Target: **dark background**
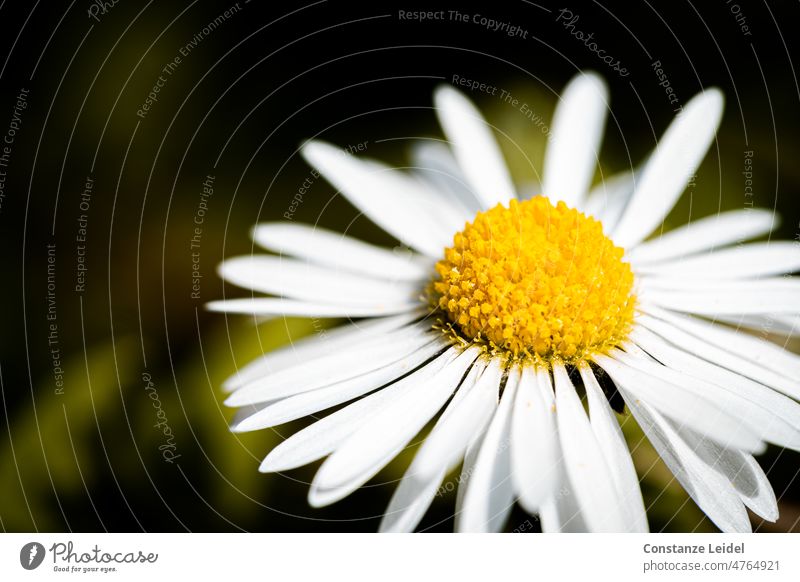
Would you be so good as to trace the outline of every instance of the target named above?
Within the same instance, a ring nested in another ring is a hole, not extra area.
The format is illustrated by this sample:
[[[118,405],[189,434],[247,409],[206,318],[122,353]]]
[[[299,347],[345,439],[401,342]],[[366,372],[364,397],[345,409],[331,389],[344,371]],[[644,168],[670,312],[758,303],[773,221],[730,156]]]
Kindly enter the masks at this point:
[[[240,9],[199,42],[170,75],[144,120],[136,115],[165,65],[208,24],[233,5],[225,2],[119,2],[89,17],[90,1],[67,2],[0,2],[0,134],[8,129],[20,89],[28,89],[27,105],[14,140],[0,213],[2,256],[0,368],[4,425],[0,442],[0,528],[10,531],[149,530],[373,531],[412,450],[357,494],[323,511],[307,507],[305,497],[314,466],[279,475],[260,475],[256,468],[268,449],[309,421],[242,436],[229,433],[220,382],[258,353],[336,322],[281,319],[263,323],[205,312],[206,301],[245,292],[221,284],[214,271],[223,257],[251,251],[249,229],[259,220],[280,219],[310,171],[295,151],[304,140],[317,136],[345,147],[366,142],[364,155],[405,164],[409,137],[441,135],[432,110],[432,89],[457,75],[508,90],[549,122],[558,91],[580,69],[595,69],[610,85],[612,110],[604,143],[603,173],[624,169],[640,161],[675,114],[652,66],[658,60],[681,104],[703,87],[720,86],[728,99],[722,130],[695,182],[668,220],[668,226],[748,203],[775,209],[785,217],[779,235],[793,239],[798,233],[800,94],[796,75],[798,2],[716,1],[701,2],[490,2],[478,7],[407,2],[358,5],[331,0],[313,3],[239,2]],[[635,454],[653,530],[714,530],[645,444]],[[470,95],[507,137],[501,140],[520,184],[536,179],[545,139],[535,124],[499,98],[476,91]],[[319,179],[305,195],[293,219],[343,230],[376,243],[395,244]],[[755,524],[759,530],[786,531],[800,528],[799,454],[771,449],[761,460],[781,501],[779,524]],[[402,20],[398,11],[441,9],[505,21],[527,31],[527,39],[448,19],[429,22]],[[201,298],[191,298],[192,259],[189,241],[207,175],[215,176],[199,250]],[[579,16],[576,25],[625,66],[627,77],[612,71],[556,20],[562,7]],[[422,527],[444,531],[452,529],[453,494],[437,499]],[[87,214],[86,290],[76,291],[78,216]],[[49,345],[48,245],[54,243],[57,343]],[[156,395],[173,436],[175,461],[165,462],[152,393]],[[745,151],[753,151],[754,197],[745,196]],[[79,207],[88,175],[94,181],[88,212]],[[507,529],[527,529],[528,516],[516,510]],[[52,349],[57,348],[65,386],[57,388]],[[641,443],[641,434],[626,422],[630,443]]]

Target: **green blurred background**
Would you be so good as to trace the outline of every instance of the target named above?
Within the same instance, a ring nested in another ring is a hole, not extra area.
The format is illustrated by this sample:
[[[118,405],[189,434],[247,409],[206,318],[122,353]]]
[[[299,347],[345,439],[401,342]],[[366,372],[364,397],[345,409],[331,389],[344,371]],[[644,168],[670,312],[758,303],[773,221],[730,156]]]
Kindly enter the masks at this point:
[[[373,531],[414,450],[413,446],[362,490],[332,507],[313,511],[305,499],[316,465],[277,475],[259,475],[258,463],[274,445],[311,421],[306,420],[251,434],[230,434],[221,383],[237,368],[263,352],[338,322],[279,319],[263,322],[205,312],[206,301],[246,293],[221,283],[214,271],[223,257],[252,252],[249,230],[256,221],[280,220],[311,173],[295,151],[303,140],[317,136],[345,147],[363,144],[363,154],[404,166],[412,138],[440,136],[431,103],[432,88],[457,76],[500,88],[529,106],[529,113],[479,89],[470,94],[504,135],[500,140],[520,184],[536,182],[556,94],[579,69],[594,69],[608,80],[613,95],[601,169],[604,176],[639,163],[674,115],[674,109],[703,87],[718,85],[726,92],[727,110],[717,143],[666,224],[667,228],[726,209],[763,206],[782,214],[781,238],[798,237],[800,93],[792,61],[799,51],[791,26],[800,16],[797,3],[682,3],[572,2],[567,9],[580,18],[568,30],[558,15],[564,4],[495,1],[478,10],[458,9],[468,18],[421,21],[402,17],[399,11],[440,10],[431,3],[383,3],[367,8],[334,0],[306,4],[245,2],[51,3],[0,3],[0,132],[15,125],[0,208],[4,271],[0,373],[4,425],[0,447],[0,526],[6,531],[229,531]],[[654,531],[714,531],[655,455],[632,422],[625,421]],[[320,179],[311,181],[292,219],[328,227],[380,244],[396,245]],[[781,521],[754,525],[760,531],[797,531],[800,518],[799,454],[771,448],[761,460],[780,499]],[[455,494],[438,497],[421,528],[450,531]],[[569,31],[582,30],[625,66],[625,76],[603,62]],[[535,520],[515,509],[507,530],[537,530]],[[476,14],[519,28],[512,36],[483,26]],[[745,152],[752,152],[753,197],[745,194]],[[675,97],[671,98],[655,69],[662,68]],[[213,195],[201,195],[212,175]]]

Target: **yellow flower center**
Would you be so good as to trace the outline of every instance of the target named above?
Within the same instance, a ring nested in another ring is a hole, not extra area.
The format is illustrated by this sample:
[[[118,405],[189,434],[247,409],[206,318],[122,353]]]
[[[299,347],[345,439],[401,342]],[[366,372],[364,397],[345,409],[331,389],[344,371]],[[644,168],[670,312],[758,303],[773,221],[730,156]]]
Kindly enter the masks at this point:
[[[475,220],[454,236],[453,245],[445,250],[443,259],[436,264],[437,278],[433,283],[433,299],[448,319],[454,332],[465,338],[516,358],[530,358],[543,365],[549,365],[552,361],[575,362],[596,353],[603,353],[620,343],[628,334],[634,315],[633,274],[629,264],[622,261],[624,251],[605,236],[599,222],[560,202],[555,206],[545,197],[540,196],[526,201],[512,200],[507,208],[500,204],[490,210],[478,213]]]

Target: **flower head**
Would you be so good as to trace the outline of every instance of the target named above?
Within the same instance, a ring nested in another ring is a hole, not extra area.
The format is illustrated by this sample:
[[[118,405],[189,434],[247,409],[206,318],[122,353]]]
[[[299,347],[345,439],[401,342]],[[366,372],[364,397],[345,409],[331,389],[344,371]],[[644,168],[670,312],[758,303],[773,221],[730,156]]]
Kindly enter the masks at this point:
[[[436,263],[437,279],[433,285],[435,305],[443,311],[451,324],[469,341],[486,344],[494,355],[526,359],[549,368],[551,362],[578,362],[596,353],[605,353],[627,337],[634,314],[633,274],[629,264],[623,261],[623,250],[606,237],[599,222],[560,202],[554,207],[545,196],[522,201],[510,200],[508,209],[500,204],[487,211],[478,213],[475,220],[455,235],[453,245],[445,250],[443,259]]]
[[[755,209],[726,212],[647,240],[676,202],[713,142],[723,109],[722,93],[711,88],[691,100],[638,170],[616,175],[591,188],[609,99],[604,83],[593,74],[581,74],[567,86],[554,116],[539,196],[519,197],[490,128],[467,98],[447,86],[435,92],[436,108],[450,146],[427,142],[415,147],[415,171],[397,171],[375,161],[358,158],[316,140],[303,146],[303,156],[368,218],[413,249],[405,256],[329,231],[291,223],[265,223],[253,230],[256,243],[277,254],[232,258],[220,267],[224,279],[270,296],[217,301],[210,308],[227,312],[350,318],[349,324],[263,356],[228,380],[229,405],[243,408],[232,426],[237,432],[265,428],[348,403],[282,442],[263,460],[261,471],[283,471],[325,458],[308,493],[316,507],[340,500],[375,476],[435,417],[435,421],[390,502],[380,529],[387,531],[414,530],[449,471],[462,464],[455,519],[458,531],[499,530],[515,500],[540,518],[544,531],[645,531],[648,525],[638,481],[619,423],[601,383],[611,382],[659,454],[693,499],[722,531],[749,531],[746,507],[767,520],[777,519],[777,505],[769,482],[753,456],[769,442],[800,451],[800,357],[724,323],[753,328],[770,319],[793,333],[800,308],[800,281],[785,275],[800,270],[800,250],[788,241],[731,245],[769,233],[777,222],[772,213]]]

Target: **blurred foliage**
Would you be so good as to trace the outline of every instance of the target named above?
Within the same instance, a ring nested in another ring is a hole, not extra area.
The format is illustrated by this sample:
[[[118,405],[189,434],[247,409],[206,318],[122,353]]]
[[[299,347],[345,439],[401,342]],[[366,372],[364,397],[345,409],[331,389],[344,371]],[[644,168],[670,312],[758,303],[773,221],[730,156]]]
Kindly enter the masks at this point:
[[[130,338],[109,346],[87,350],[86,354],[72,356],[65,364],[68,368],[87,371],[82,378],[68,383],[63,394],[56,398],[42,397],[53,392],[49,381],[40,381],[30,393],[34,403],[14,419],[15,432],[12,440],[5,442],[0,450],[0,493],[4,499],[23,499],[24,503],[3,504],[3,524],[8,530],[38,530],[51,531],[58,529],[56,517],[60,504],[58,499],[54,508],[53,492],[57,492],[58,498],[80,496],[90,484],[96,482],[99,466],[104,463],[98,456],[96,444],[99,417],[107,414],[119,393],[117,377],[129,377],[133,373],[131,353],[134,346]]]

